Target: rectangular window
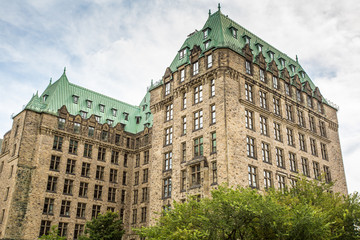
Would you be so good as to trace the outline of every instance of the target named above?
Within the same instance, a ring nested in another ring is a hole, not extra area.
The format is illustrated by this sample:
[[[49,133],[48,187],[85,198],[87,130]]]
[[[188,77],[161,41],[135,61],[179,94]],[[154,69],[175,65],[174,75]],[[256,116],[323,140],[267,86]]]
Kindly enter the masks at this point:
[[[198,164],[191,166],[191,185],[193,186],[200,185],[201,178],[200,165],[201,164]]]
[[[182,96],[182,109],[186,109],[187,104],[187,100],[186,95],[187,95],[185,91]]]
[[[117,109],[112,108],[111,111],[112,109],[112,113],[113,117],[116,117],[117,115]]]
[[[60,216],[66,217],[70,217],[70,208],[71,202],[66,200],[62,200],[62,202],[60,212]]]
[[[80,114],[83,119],[86,119],[87,117],[87,112],[84,111],[80,111]]]
[[[294,142],[293,131],[292,129],[288,128],[286,128],[287,132],[287,141],[288,145],[293,146],[295,146]]]
[[[185,48],[179,51],[179,59],[183,59],[187,53],[187,49]]]
[[[327,160],[328,160],[328,156],[327,151],[326,144],[322,143],[320,143],[322,158],[322,159]]]
[[[149,174],[148,168],[147,168],[143,170],[143,183],[147,183],[148,181],[148,172]]]
[[[273,76],[272,80],[273,78],[273,87],[274,89],[278,89],[279,87],[278,78],[274,76]]]
[[[128,158],[128,154],[126,152],[124,155],[124,159],[123,166],[126,167],[127,167]]]
[[[57,136],[55,134],[54,139],[53,146],[53,150],[56,150],[61,151],[62,149],[63,137]]]
[[[88,189],[88,183],[84,182],[80,182],[79,191],[79,197],[87,197]]]
[[[327,137],[326,131],[325,122],[321,121],[319,121],[319,127],[320,135],[323,137]]]
[[[171,90],[171,83],[169,82],[168,81],[165,85],[165,96],[169,95]]]
[[[52,192],[56,192],[57,182],[58,178],[53,176],[48,176],[47,189],[47,191]]]
[[[316,128],[315,121],[314,117],[309,115],[309,127],[312,132],[316,133]]]
[[[247,156],[252,158],[256,158],[256,152],[255,139],[251,137],[247,136]]]
[[[94,136],[95,128],[93,127],[89,127],[88,130],[88,135],[89,137],[93,137]]]
[[[77,154],[78,145],[78,141],[71,139],[70,138],[69,147],[69,153],[72,154]]]
[[[66,173],[69,174],[74,174],[76,161],[77,160],[69,159],[67,161],[66,169]]]
[[[74,123],[74,130],[73,128],[74,132],[75,133],[80,133],[81,127],[80,123]]]
[[[245,124],[246,128],[254,130],[253,125],[254,127],[253,120],[253,112],[245,109]]]
[[[283,154],[283,150],[279,148],[276,148],[276,158],[277,166],[281,168],[285,168],[285,166]]]
[[[197,156],[203,156],[203,137],[197,137],[199,138],[195,138],[194,141],[194,154],[195,158]]]
[[[320,167],[319,163],[314,161],[313,164],[314,178],[318,180],[320,179]]]
[[[75,240],[79,239],[79,236],[83,235],[84,231],[84,225],[82,224],[75,224],[74,233],[74,240]]]
[[[297,172],[297,166],[296,155],[293,153],[289,152],[289,161],[290,171],[295,172]]]
[[[99,146],[98,152],[98,156],[97,160],[100,161],[105,161],[106,148],[100,147]]]
[[[165,159],[164,162],[164,169],[165,171],[173,169],[172,168],[172,152],[168,152],[164,154]]]
[[[200,85],[194,88],[194,104],[196,104],[202,102],[202,85]]]
[[[63,130],[65,129],[65,125],[66,121],[64,118],[59,118],[58,121],[58,129]]]
[[[310,176],[309,165],[308,159],[307,158],[303,158],[302,156],[301,161],[302,159],[302,165],[303,175],[307,176],[308,177]]]
[[[213,79],[211,80],[210,91],[210,97],[216,96],[215,95],[215,79]]]
[[[119,158],[119,152],[114,150],[112,150],[111,159],[111,163],[114,164],[118,164]]]
[[[210,112],[211,118],[211,124],[215,124],[216,122],[216,111],[215,104],[214,104],[210,106],[210,110],[211,114]]]
[[[282,175],[277,175],[278,181],[278,189],[282,191],[285,190],[286,186],[286,177]]]
[[[104,167],[102,166],[97,166],[96,173],[96,179],[99,180],[103,180],[104,178]]]
[[[263,135],[268,136],[268,131],[267,118],[263,116],[260,116],[260,133]]]
[[[84,152],[83,156],[89,158],[91,158],[92,154],[92,145],[88,144],[89,143],[85,143],[84,146]]]
[[[311,150],[312,155],[317,156],[317,151],[316,140],[311,138],[310,138],[310,142]]]
[[[94,218],[98,218],[97,217],[100,213],[101,206],[99,205],[93,205],[92,210],[92,219]]]
[[[126,186],[127,174],[126,170],[125,172],[124,170],[123,173],[122,185]]]
[[[299,140],[300,150],[307,152],[305,151],[307,151],[307,147],[304,134],[299,133]]]
[[[249,187],[256,188],[257,188],[257,168],[253,166],[248,166],[248,173]]]
[[[94,195],[93,195],[95,200],[101,200],[102,196],[103,187],[104,186],[95,184],[94,189]]]
[[[300,126],[302,127],[306,127],[304,117],[303,111],[298,110],[298,121]]]
[[[180,191],[186,191],[186,170],[181,170],[181,174],[180,187]]]
[[[5,217],[5,209],[2,209],[2,211],[0,217],[0,224],[2,224]]]
[[[211,56],[211,54],[207,56],[207,68],[211,68],[213,64],[212,54]],[[210,41],[206,42],[209,43],[210,43]]]
[[[212,132],[211,135],[211,153],[216,153],[216,132]]]
[[[217,162],[215,161],[213,162],[212,163],[212,184],[217,184],[218,179],[217,170]]]
[[[182,134],[185,135],[186,133],[187,124],[186,123],[186,116],[183,116],[182,119]]]
[[[186,142],[184,142],[180,145],[182,145],[181,160],[181,162],[186,162]]]
[[[126,190],[122,190],[121,193],[121,203],[124,204],[126,199]]]
[[[137,209],[133,209],[132,214],[132,224],[136,224],[137,222]]]
[[[262,158],[263,162],[270,163],[271,163],[270,154],[270,145],[264,142],[262,142]]]
[[[180,70],[180,82],[183,82],[185,79],[185,69],[181,69],[183,70]]]
[[[104,113],[105,107],[105,105],[99,104],[99,108],[100,112]]]
[[[307,96],[307,104],[309,108],[313,108],[312,97],[308,95]]]
[[[163,180],[163,194],[164,198],[172,197],[171,196],[172,187],[171,184],[171,177],[169,178],[167,178]]]
[[[291,96],[290,85],[287,83],[284,84],[285,93],[287,96]]]
[[[168,127],[170,128],[166,128],[165,131],[165,145],[169,145],[172,144],[172,127]]]
[[[272,187],[273,183],[272,185],[272,172],[267,170],[264,170],[264,188],[266,189],[270,189],[268,188]]]
[[[296,92],[296,97],[298,102],[302,102],[301,91],[297,89]]]
[[[279,116],[281,115],[280,104],[280,99],[276,98],[273,98],[274,111],[274,115],[275,114]]]
[[[134,185],[138,185],[139,183],[139,171],[138,171],[134,173]]]
[[[50,170],[59,171],[60,159],[60,157],[58,156],[52,155],[51,157],[50,168],[49,168]]]
[[[146,222],[147,216],[147,207],[142,207],[141,210],[141,222]]]
[[[260,102],[260,107],[263,107],[261,108],[267,109],[267,93],[264,92],[260,90],[259,92]]]
[[[193,69],[193,75],[197,75],[199,72],[199,64],[197,60],[196,63],[195,61],[192,65]]]
[[[295,120],[293,118],[293,109],[292,105],[286,104],[285,103],[286,113],[286,118],[291,121]]]
[[[252,85],[251,85],[247,83],[245,83],[245,99],[248,101],[253,102],[253,98]]]
[[[149,188],[145,187],[143,188],[142,189],[142,202],[146,202],[148,199],[148,189]]]
[[[109,181],[112,183],[117,183],[118,170],[114,169],[110,169]]]
[[[67,179],[65,179],[64,182],[63,194],[70,195],[72,195],[73,184],[73,180]]]
[[[79,218],[85,218],[86,208],[86,203],[84,203],[78,202],[77,208],[77,212],[76,217]]]
[[[108,201],[111,202],[116,202],[116,188],[110,187],[108,189]]]
[[[84,177],[90,177],[90,163],[87,163],[83,162],[82,165],[81,176]]]
[[[171,105],[167,105],[166,108],[166,121],[169,121],[173,119],[173,104],[169,104]]]
[[[282,141],[281,132],[281,127],[279,123],[274,122],[274,136],[275,140],[280,141]]]
[[[73,98],[73,102],[74,104],[78,104],[79,96],[74,95],[72,96]]]
[[[197,130],[203,128],[203,111],[201,110],[199,110],[195,112],[194,115],[194,130]]]
[[[144,165],[149,163],[149,150],[145,151],[144,152],[144,164],[143,162]]]
[[[325,177],[325,181],[326,183],[330,183],[332,181],[331,176],[330,170],[329,167],[324,165],[324,172],[325,176],[323,177]]]
[[[260,81],[265,82],[265,74],[263,69],[260,69],[259,72],[260,77]]]
[[[245,64],[246,72],[247,74],[251,74],[251,65],[250,61],[247,61],[246,59]]]
[[[42,220],[41,222],[39,236],[48,235],[50,231],[51,223],[51,221],[46,220]]]
[[[45,198],[43,210],[43,214],[52,215],[53,215],[54,201],[54,199],[50,198]]]

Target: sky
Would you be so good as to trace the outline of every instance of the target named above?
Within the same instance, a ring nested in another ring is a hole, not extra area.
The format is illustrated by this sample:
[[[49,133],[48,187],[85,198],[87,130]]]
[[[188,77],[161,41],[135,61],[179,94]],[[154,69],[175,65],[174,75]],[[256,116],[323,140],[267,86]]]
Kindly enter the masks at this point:
[[[12,126],[11,114],[18,114],[36,92],[43,93],[51,77],[55,82],[62,74],[65,66],[68,81],[134,105],[139,104],[152,80],[157,81],[161,78],[189,33],[202,28],[207,19],[209,8],[214,13],[221,2],[221,12],[270,44],[294,59],[297,54],[300,63],[325,98],[338,105],[339,132],[349,192],[360,191],[360,159],[360,88],[360,1],[354,0],[341,1],[335,0],[279,0],[275,1],[216,0],[180,0],[174,1],[156,0],[32,0],[0,1],[0,98],[0,139]]]

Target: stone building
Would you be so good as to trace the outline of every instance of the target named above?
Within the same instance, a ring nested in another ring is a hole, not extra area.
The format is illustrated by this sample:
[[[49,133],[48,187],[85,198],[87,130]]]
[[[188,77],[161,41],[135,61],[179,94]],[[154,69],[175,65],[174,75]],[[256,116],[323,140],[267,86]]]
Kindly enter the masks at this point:
[[[203,28],[190,34],[181,47],[160,82],[151,85],[139,106],[133,106],[68,82],[65,72],[55,83],[50,83],[41,95],[35,94],[24,109],[14,117],[12,129],[4,135],[0,157],[0,191],[2,198],[0,202],[0,238],[33,239],[48,232],[51,225],[58,225],[61,234],[75,240],[82,232],[86,221],[109,210],[119,212],[127,232],[125,239],[137,239],[130,228],[154,223],[156,212],[171,206],[173,201],[185,201],[190,196],[205,197],[220,184],[227,183],[231,186],[241,185],[263,190],[270,187],[281,188],[295,184],[300,175],[329,182],[335,180],[334,191],[347,193],[347,189],[338,132],[337,109],[326,100],[298,62],[284,54],[221,13],[220,8],[215,14],[210,14]]]

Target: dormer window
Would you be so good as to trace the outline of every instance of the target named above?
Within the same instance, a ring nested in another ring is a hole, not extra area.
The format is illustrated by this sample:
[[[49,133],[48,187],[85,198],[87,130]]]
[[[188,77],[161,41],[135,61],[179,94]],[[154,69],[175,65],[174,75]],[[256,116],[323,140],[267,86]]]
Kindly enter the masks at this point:
[[[244,34],[243,38],[245,42],[245,44],[250,44],[250,40],[251,38],[249,36],[245,35]]]
[[[112,109],[112,114],[115,118],[117,114],[117,109],[113,108]]]
[[[43,96],[43,101],[46,101],[48,97],[48,95],[46,94],[44,95]]]
[[[230,28],[231,33],[234,38],[237,38],[237,29],[233,27]]]
[[[279,60],[282,67],[285,67],[285,59],[281,58]]]
[[[128,119],[129,113],[125,112],[123,113],[124,117],[124,120],[128,121]]]
[[[167,82],[165,85],[165,96],[170,94],[171,87],[170,82]]]
[[[203,31],[203,38],[206,39],[207,39],[209,35],[209,30],[211,29],[207,28],[204,30]]]
[[[112,126],[114,122],[113,120],[109,119],[107,119],[107,124],[110,126]]]
[[[140,116],[136,116],[136,124],[139,124],[141,119],[141,117]]]
[[[80,114],[83,119],[86,119],[87,117],[87,112],[84,111],[80,111]]]
[[[74,95],[72,96],[73,98],[73,102],[74,104],[78,104],[79,96]]]
[[[143,106],[143,110],[141,111],[145,111],[145,110],[147,106],[146,104],[144,105]]]
[[[185,47],[184,49],[180,50],[179,55],[179,59],[182,59],[186,56],[187,50]]]
[[[270,51],[268,51],[268,54],[271,60],[274,60],[274,52]]]
[[[262,47],[264,47],[260,44],[258,43],[256,44],[257,48],[257,49],[259,53],[262,52]]]
[[[302,78],[305,78],[305,72],[303,71],[301,71],[300,74]]]
[[[150,118],[151,114],[152,113],[146,113],[146,120],[148,120]]]
[[[86,100],[87,108],[91,108],[92,106],[92,101],[90,100]]]
[[[206,50],[209,48],[210,44],[211,41],[209,40],[204,43],[205,49]]]
[[[99,124],[101,117],[100,116],[95,115],[95,119]]]
[[[291,71],[294,73],[295,71],[295,67],[292,63],[290,66]]]
[[[99,104],[99,108],[100,112],[104,113],[105,107],[105,105]]]

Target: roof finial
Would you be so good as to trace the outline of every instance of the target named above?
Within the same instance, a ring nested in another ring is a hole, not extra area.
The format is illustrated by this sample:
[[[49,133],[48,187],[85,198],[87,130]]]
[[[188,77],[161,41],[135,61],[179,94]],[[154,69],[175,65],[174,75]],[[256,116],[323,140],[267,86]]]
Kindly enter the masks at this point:
[[[53,84],[52,83],[52,78],[50,78],[50,82],[49,85]]]
[[[64,67],[64,75],[66,72],[66,67]]]
[[[298,56],[296,54],[296,61],[298,64]]]
[[[211,9],[209,9],[208,16],[209,14],[209,18],[211,14]]]
[[[220,3],[218,3],[218,11],[220,11],[221,7]]]

